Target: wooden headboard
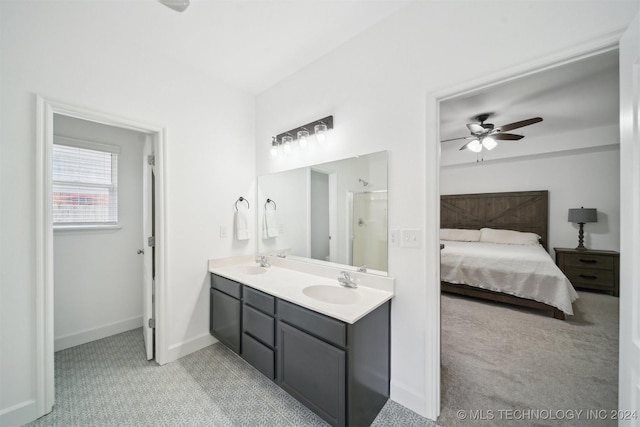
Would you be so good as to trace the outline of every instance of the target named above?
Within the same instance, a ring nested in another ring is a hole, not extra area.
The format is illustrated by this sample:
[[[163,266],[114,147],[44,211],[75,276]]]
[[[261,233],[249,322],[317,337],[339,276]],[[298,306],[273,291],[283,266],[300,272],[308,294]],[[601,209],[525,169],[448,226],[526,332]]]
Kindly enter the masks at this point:
[[[541,243],[546,249],[548,242],[548,191],[538,191],[512,192],[448,195],[441,195],[441,228],[452,228],[479,229],[485,227],[500,229],[506,229],[536,233],[541,236]]]

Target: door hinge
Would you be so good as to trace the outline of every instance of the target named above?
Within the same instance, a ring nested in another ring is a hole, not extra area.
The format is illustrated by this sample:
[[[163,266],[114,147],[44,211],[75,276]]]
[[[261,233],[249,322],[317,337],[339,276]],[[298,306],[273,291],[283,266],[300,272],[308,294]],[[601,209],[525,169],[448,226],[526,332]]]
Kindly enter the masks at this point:
[[[156,323],[154,318],[150,318],[148,322],[148,327],[150,328],[154,328],[156,327]]]
[[[156,239],[155,236],[152,236],[148,238],[148,246],[151,247],[155,247],[156,243]]]
[[[155,166],[155,154],[150,154],[152,155],[148,155],[147,160],[148,161],[148,165],[153,166]]]

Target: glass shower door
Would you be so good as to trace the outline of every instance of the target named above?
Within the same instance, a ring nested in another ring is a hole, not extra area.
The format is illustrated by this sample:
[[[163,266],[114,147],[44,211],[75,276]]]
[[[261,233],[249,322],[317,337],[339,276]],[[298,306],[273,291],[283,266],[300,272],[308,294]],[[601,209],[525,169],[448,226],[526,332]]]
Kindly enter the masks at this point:
[[[380,191],[353,193],[351,214],[352,246],[352,265],[360,267],[364,265],[367,269],[387,271],[387,191]]]

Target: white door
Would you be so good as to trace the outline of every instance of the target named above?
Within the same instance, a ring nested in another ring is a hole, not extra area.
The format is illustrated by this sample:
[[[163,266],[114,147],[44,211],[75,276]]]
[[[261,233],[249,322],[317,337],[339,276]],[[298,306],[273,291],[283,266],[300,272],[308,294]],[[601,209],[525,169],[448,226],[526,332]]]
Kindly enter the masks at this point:
[[[155,224],[155,173],[153,164],[148,159],[153,156],[153,141],[151,136],[147,136],[145,143],[143,161],[143,192],[144,196],[143,211],[143,225],[142,248],[144,260],[143,295],[143,331],[147,360],[151,360],[155,357],[154,350],[154,329],[149,321],[155,321],[154,302],[155,276],[155,246],[149,246],[149,238],[154,236]]]
[[[640,426],[640,266],[640,224],[640,118],[640,15],[638,15],[626,31],[620,42],[620,166],[621,210],[620,301],[619,411],[620,425],[629,426]]]

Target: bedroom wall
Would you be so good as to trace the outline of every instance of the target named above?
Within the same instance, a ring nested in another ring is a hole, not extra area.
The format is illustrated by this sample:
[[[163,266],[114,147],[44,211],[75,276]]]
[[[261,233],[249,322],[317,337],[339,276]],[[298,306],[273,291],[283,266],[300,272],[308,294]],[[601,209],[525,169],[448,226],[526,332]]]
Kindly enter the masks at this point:
[[[453,2],[418,2],[410,5],[259,96],[256,102],[256,151],[257,173],[262,174],[376,151],[389,150],[389,229],[419,229],[432,238],[416,249],[391,246],[389,256],[389,275],[396,280],[396,295],[392,303],[391,382],[391,398],[417,412],[435,418],[438,411],[436,386],[438,382],[436,348],[426,348],[426,336],[438,333],[436,324],[427,324],[427,294],[440,284],[426,273],[437,267],[425,265],[426,247],[437,247],[437,233],[425,230],[427,203],[425,181],[438,171],[428,170],[425,143],[428,126],[425,100],[428,94],[513,68],[622,30],[638,10],[638,2],[608,1],[577,2],[569,1],[546,2],[528,1],[459,1]],[[332,145],[327,150],[284,162],[272,162],[269,157],[271,136],[332,113],[335,125]],[[478,22],[492,22],[479,32]]]
[[[208,332],[208,258],[254,253],[255,238],[242,243],[219,237],[219,226],[233,227],[233,204],[240,195],[254,200],[254,97],[171,60],[169,56],[152,55],[135,41],[145,22],[131,13],[131,7],[144,9],[149,21],[162,12],[174,17],[176,13],[149,2],[45,2],[1,1],[0,6],[0,74],[2,78],[0,91],[0,220],[0,425],[19,425],[37,417],[36,401],[35,260],[36,246],[35,201],[36,93],[55,100],[138,121],[151,123],[166,127],[165,165],[166,179],[166,326],[167,353],[171,359],[213,342]],[[94,298],[82,303],[97,304]]]
[[[585,247],[596,249],[619,250],[620,234],[620,174],[619,144],[594,148],[538,155],[452,166],[441,167],[440,180],[441,194],[454,194],[510,191],[549,190],[549,251],[554,256],[553,247],[565,247],[572,248],[578,245],[578,226],[567,221],[568,209],[579,207],[594,207],[598,209],[598,223],[585,225]]]

